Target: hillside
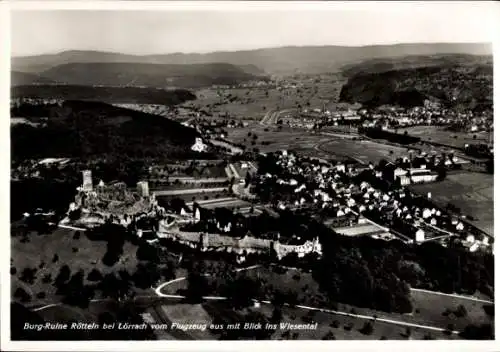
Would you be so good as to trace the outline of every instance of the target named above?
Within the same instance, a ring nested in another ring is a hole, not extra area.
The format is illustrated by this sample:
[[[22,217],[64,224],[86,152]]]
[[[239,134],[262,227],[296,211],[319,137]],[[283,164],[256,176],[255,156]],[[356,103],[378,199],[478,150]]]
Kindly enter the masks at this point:
[[[68,51],[57,54],[12,58],[12,69],[17,71],[39,73],[56,66],[71,63],[139,63],[162,64],[191,64],[224,63],[235,65],[245,70],[245,65],[254,65],[268,74],[319,73],[337,71],[344,65],[356,63],[372,59],[424,55],[457,54],[486,55],[492,55],[492,49],[491,44],[452,43],[434,43],[432,44],[411,44],[381,45],[357,47],[335,46],[315,46],[271,48],[230,52],[216,52],[204,54],[190,54],[178,53],[159,55],[147,55],[141,56],[91,51]]]
[[[428,67],[451,65],[471,66],[486,65],[493,65],[493,57],[488,55],[484,56],[460,54],[448,54],[446,55],[433,55],[427,56],[423,55],[392,58],[380,58],[363,61],[364,62],[345,65],[341,69],[345,76],[350,77],[362,73],[378,73],[393,70],[412,69]]]
[[[452,64],[436,66],[415,68],[372,73],[355,73],[342,88],[340,95],[340,102],[358,102],[369,107],[374,107],[387,104],[405,106],[403,107],[421,106],[424,100],[428,98],[437,99],[446,106],[450,107],[481,110],[486,109],[491,109],[493,100],[492,94],[493,90],[493,66],[488,64],[472,65],[457,65]]]
[[[11,74],[11,86],[29,85],[40,84],[53,84],[57,82],[55,82],[51,80],[41,76],[37,74],[31,73],[12,71]]]
[[[71,63],[57,66],[40,73],[42,77],[72,85],[113,86],[127,86],[165,88],[169,87],[190,88],[216,85],[232,85],[255,79],[255,76],[247,73],[241,68],[228,64],[215,63],[207,64],[180,65],[170,64],[122,63]]]
[[[23,115],[34,120],[41,116],[49,117],[41,126],[36,127],[26,124],[16,124],[11,127],[11,151],[13,160],[52,157],[111,158],[160,158],[175,157],[182,158],[193,156],[190,148],[199,135],[196,130],[183,126],[177,122],[163,117],[116,107],[98,102],[66,101],[61,106],[55,105],[48,107],[33,105],[23,110],[30,112]]]
[[[196,96],[188,90],[179,89],[173,90],[167,90],[152,88],[124,87],[98,87],[86,86],[64,85],[20,85],[11,88],[11,98],[32,98],[51,99],[74,100],[82,100],[99,101],[112,104],[118,103],[127,104],[158,104],[170,106],[183,103],[187,101],[196,99]]]

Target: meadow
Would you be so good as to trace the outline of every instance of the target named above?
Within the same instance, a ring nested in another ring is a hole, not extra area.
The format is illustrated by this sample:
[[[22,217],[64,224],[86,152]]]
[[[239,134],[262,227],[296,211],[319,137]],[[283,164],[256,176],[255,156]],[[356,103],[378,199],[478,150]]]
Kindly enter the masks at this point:
[[[62,266],[69,265],[72,275],[81,269],[85,274],[84,282],[88,284],[87,275],[93,269],[97,269],[104,275],[108,273],[115,273],[122,269],[127,270],[130,274],[134,273],[137,265],[136,252],[136,247],[129,242],[125,242],[121,259],[112,267],[107,266],[101,261],[107,249],[104,241],[90,241],[82,231],[78,238],[73,237],[77,231],[68,229],[58,228],[51,233],[40,235],[33,232],[27,236],[28,241],[23,243],[22,236],[11,236],[11,249],[12,267],[16,268],[16,274],[11,276],[11,287],[13,294],[17,288],[21,287],[32,296],[32,304],[54,303],[59,301],[63,298],[56,294],[56,289],[52,284]],[[34,284],[29,284],[20,280],[24,268],[31,268],[36,269]],[[44,292],[44,298],[37,298],[37,294]],[[50,282],[45,282],[44,277],[50,275]],[[53,260],[57,254],[57,261]]]
[[[334,77],[326,77],[311,79],[303,81],[301,86],[294,87],[277,86],[238,88],[207,88],[196,91],[197,100],[186,102],[183,106],[192,108],[193,107],[209,111],[215,116],[225,116],[226,112],[231,118],[255,120],[261,119],[266,111],[273,109],[308,108],[322,108],[324,104],[329,105],[337,101],[343,82]]]
[[[431,191],[432,198],[438,205],[445,206],[450,203],[461,209],[462,213],[471,216],[478,220],[470,222],[490,235],[494,235],[493,227],[494,217],[494,209],[493,198],[494,196],[493,175],[482,173],[463,173],[453,174],[448,175],[444,181],[434,183],[413,185],[409,188],[413,191],[420,194],[426,194]]]
[[[409,135],[422,138],[423,141],[433,142],[451,146],[457,148],[464,148],[464,144],[474,144],[483,143],[488,144],[488,134],[485,132],[460,132],[448,131],[441,127],[431,126],[415,126],[413,127],[402,128],[398,129],[398,133],[403,133],[407,131]]]

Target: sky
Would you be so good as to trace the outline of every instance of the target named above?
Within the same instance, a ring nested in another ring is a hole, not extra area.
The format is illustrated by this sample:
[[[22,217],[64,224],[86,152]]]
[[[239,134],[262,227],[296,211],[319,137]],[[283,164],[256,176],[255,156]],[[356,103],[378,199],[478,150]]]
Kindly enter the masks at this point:
[[[344,7],[339,3],[314,6],[308,9],[290,6],[281,1],[272,7],[255,7],[251,8],[219,6],[218,10],[203,8],[196,10],[144,11],[134,10],[117,10],[125,8],[122,2],[116,10],[38,10],[30,11],[15,9],[11,11],[11,48],[13,56],[34,55],[59,52],[67,50],[94,50],[138,54],[162,54],[178,52],[199,52],[228,51],[285,46],[324,45],[343,45],[356,46],[380,44],[438,42],[491,42],[495,31],[493,18],[500,13],[494,3],[420,3],[400,4],[393,2]]]

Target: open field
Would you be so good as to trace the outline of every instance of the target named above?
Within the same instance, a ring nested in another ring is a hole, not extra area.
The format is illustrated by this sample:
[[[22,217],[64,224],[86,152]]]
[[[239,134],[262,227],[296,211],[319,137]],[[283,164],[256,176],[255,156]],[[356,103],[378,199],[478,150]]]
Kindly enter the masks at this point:
[[[254,124],[244,128],[237,128],[228,130],[228,139],[232,141],[246,145],[247,149],[258,148],[261,153],[273,152],[283,150],[295,151],[300,155],[328,158],[332,158],[331,154],[323,152],[316,147],[320,144],[329,141],[333,138],[324,135],[310,132],[303,130],[293,129],[284,127],[280,130],[274,126],[264,127],[258,124]],[[248,133],[256,134],[258,137],[254,146],[251,144],[252,138],[248,136]],[[345,158],[343,155],[341,159]]]
[[[407,131],[409,135],[419,137],[424,141],[435,142],[459,148],[464,148],[465,143],[466,144],[488,143],[488,133],[484,132],[462,132],[446,131],[443,127],[429,126],[416,126],[412,127],[402,128],[398,129],[398,133],[403,133]]]
[[[303,82],[303,86],[295,88],[285,88],[277,89],[272,86],[257,88],[221,88],[217,89],[209,88],[196,91],[197,100],[188,102],[182,105],[184,106],[201,108],[211,112],[215,116],[225,116],[226,112],[230,118],[257,120],[261,118],[264,113],[270,109],[281,109],[296,108],[297,106],[315,108],[322,108],[323,104],[337,101],[343,82],[334,77],[322,77],[315,81],[311,79]]]
[[[394,146],[370,141],[364,140],[358,140],[354,141],[346,139],[342,139],[334,139],[318,146],[321,151],[344,157],[351,157],[361,162],[366,163],[370,162],[377,163],[382,159],[393,160],[403,156],[407,156],[409,151],[408,148]]]
[[[411,190],[420,194],[426,194],[431,191],[432,198],[438,205],[445,206],[450,203],[460,208],[463,213],[473,217],[478,220],[470,222],[487,233],[493,236],[494,208],[493,199],[494,195],[493,188],[493,175],[481,173],[460,173],[450,175],[443,181],[435,183],[412,185]]]
[[[57,276],[62,265],[68,265],[72,273],[76,273],[81,268],[85,273],[85,282],[88,273],[94,268],[100,271],[103,275],[125,269],[132,274],[137,266],[136,253],[136,247],[125,241],[123,254],[119,262],[112,267],[105,266],[101,261],[107,249],[103,241],[90,241],[82,232],[79,239],[72,238],[76,231],[58,228],[52,233],[45,235],[30,234],[28,243],[21,243],[21,236],[11,237],[11,257],[13,261],[12,265],[17,271],[16,275],[11,276],[13,293],[19,287],[23,287],[32,297],[32,302],[42,303],[58,301],[62,298],[56,295],[56,288],[51,284]],[[24,268],[37,268],[35,281],[31,285],[21,281],[19,278]],[[42,299],[37,299],[36,295],[40,292],[45,292],[46,296]],[[42,281],[45,275],[51,275],[49,284]],[[59,258],[54,264],[53,258],[56,253]],[[78,249],[75,253],[73,248]]]
[[[456,339],[457,335],[444,335],[443,333],[430,331],[419,328],[410,328],[411,336],[406,336],[407,330],[404,326],[399,326],[375,320],[360,319],[358,318],[321,312],[313,312],[296,308],[287,307],[283,309],[283,322],[289,322],[295,324],[302,324],[308,320],[318,324],[317,329],[307,330],[298,330],[287,332],[287,330],[277,330],[271,338],[289,340],[295,336],[297,340],[318,340],[322,339],[331,333],[336,340],[378,340],[382,339],[399,340],[406,340],[408,339],[421,340],[427,337],[438,339]],[[360,331],[366,322],[371,322],[373,328],[373,332],[369,334],[365,334]],[[266,305],[259,309],[269,317],[272,313],[272,306]]]

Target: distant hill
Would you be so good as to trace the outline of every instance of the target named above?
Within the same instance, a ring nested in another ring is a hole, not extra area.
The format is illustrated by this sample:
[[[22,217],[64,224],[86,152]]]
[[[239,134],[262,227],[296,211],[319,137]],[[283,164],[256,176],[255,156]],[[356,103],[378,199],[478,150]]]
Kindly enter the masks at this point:
[[[57,54],[12,58],[12,69],[21,72],[40,73],[56,66],[71,63],[138,63],[161,64],[193,64],[224,63],[238,66],[248,73],[244,68],[252,65],[268,74],[319,73],[338,71],[342,66],[372,59],[427,55],[458,54],[481,55],[492,55],[492,44],[476,43],[443,43],[421,44],[412,44],[380,45],[356,47],[336,46],[312,46],[271,48],[231,52],[223,51],[204,54],[190,53],[178,53],[159,55],[130,55],[93,51],[68,51]]]
[[[11,127],[11,152],[13,160],[50,157],[105,158],[114,159],[118,157],[135,158],[166,158],[170,157],[181,158],[193,157],[193,153],[190,148],[199,134],[195,129],[186,127],[175,121],[163,117],[117,107],[98,102],[66,101],[60,106],[56,105],[46,106],[34,105],[17,107],[18,111],[11,113],[21,115],[29,119],[42,122],[41,126],[34,127],[27,124],[16,124]]]
[[[256,79],[257,77],[248,73],[243,69],[230,64],[219,63],[183,65],[169,64],[127,63],[69,63],[53,67],[40,73],[42,77],[59,82],[72,85],[113,86],[128,86],[164,88],[170,87],[187,88],[194,88],[215,85],[233,85]]]
[[[375,107],[388,104],[407,107],[422,106],[424,100],[429,98],[440,101],[444,105],[449,107],[482,110],[492,108],[493,96],[493,66],[488,64],[470,65],[447,64],[427,67],[393,70],[371,73],[354,73],[342,88],[339,98],[341,102],[357,102],[369,107]]]
[[[485,55],[480,56],[478,55],[454,54],[447,54],[445,55],[435,55],[427,56],[423,55],[392,58],[384,58],[372,59],[357,63],[345,65],[341,69],[343,74],[349,77],[357,74],[366,73],[373,73],[386,72],[392,70],[410,69],[427,67],[442,66],[476,66],[493,65],[493,57]]]
[[[11,87],[11,98],[33,98],[50,99],[73,100],[98,101],[113,104],[119,103],[124,104],[158,104],[170,106],[182,103],[191,100],[195,100],[196,96],[188,90],[181,89],[169,90],[150,88],[126,87],[101,87],[85,86],[63,85],[23,85]]]

